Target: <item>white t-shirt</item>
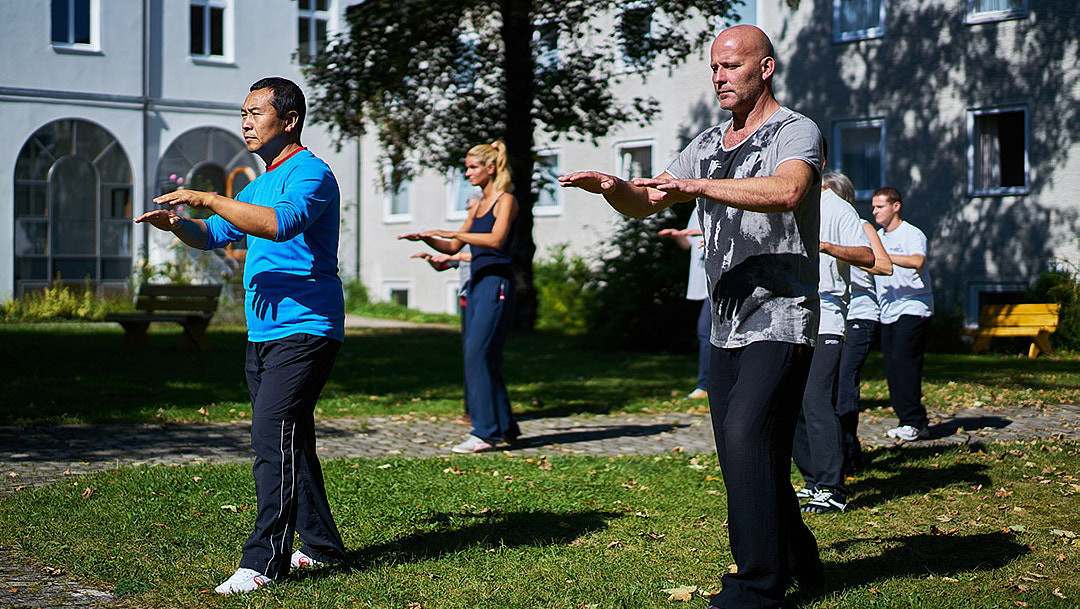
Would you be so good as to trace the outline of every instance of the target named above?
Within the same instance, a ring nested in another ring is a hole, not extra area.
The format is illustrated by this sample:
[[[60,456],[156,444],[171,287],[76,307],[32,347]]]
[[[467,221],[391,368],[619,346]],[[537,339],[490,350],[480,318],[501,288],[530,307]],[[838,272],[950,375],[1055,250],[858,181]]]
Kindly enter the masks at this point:
[[[875,287],[874,277],[868,271],[853,266],[850,270],[850,298],[846,320],[867,320],[878,322],[880,314]],[[864,220],[864,224],[871,224]]]
[[[847,262],[841,261],[827,254],[819,254],[819,283],[820,313],[818,333],[843,336],[845,332],[845,316],[848,308],[850,273],[851,266]],[[870,243],[862,227],[862,221],[851,205],[829,188],[822,191],[820,200],[821,210],[820,241],[847,247],[861,246],[870,247]]]
[[[912,315],[924,317],[933,315],[933,298],[930,278],[927,264],[919,271],[894,264],[892,276],[878,276],[874,277],[876,291],[880,308],[880,321],[884,324],[894,323],[903,315]],[[923,231],[904,221],[890,233],[880,228],[877,233],[889,255],[927,255],[927,241]]]
[[[686,299],[691,300],[705,300],[708,296],[704,262],[704,255],[705,251],[702,246],[703,236],[699,235],[687,237],[690,247],[689,251],[690,257]],[[686,230],[701,230],[698,215],[695,210],[690,215]]]

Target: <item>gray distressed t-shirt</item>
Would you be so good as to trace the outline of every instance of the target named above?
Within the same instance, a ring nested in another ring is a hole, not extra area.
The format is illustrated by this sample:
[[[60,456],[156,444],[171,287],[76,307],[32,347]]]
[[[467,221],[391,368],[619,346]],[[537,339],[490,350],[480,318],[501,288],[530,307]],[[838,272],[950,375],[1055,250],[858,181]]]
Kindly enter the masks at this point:
[[[765,340],[814,346],[818,323],[818,262],[819,204],[823,141],[817,125],[807,117],[782,107],[739,145],[731,149],[723,148],[723,137],[731,121],[708,129],[696,137],[669,166],[666,172],[678,179],[770,177],[784,161],[800,160],[813,167],[815,179],[805,198],[793,212],[764,213],[741,210],[701,198],[697,199],[697,208],[704,234],[706,272],[712,316],[711,344],[723,348],[737,348]]]

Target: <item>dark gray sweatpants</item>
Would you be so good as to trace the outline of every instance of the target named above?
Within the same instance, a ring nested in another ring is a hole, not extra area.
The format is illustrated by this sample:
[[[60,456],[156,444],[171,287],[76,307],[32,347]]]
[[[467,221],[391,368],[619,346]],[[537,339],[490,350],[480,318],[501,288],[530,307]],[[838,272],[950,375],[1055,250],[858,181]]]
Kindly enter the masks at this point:
[[[328,378],[341,343],[329,338],[298,333],[278,340],[248,344],[245,367],[251,401],[253,406],[251,440],[256,456],[253,468],[257,499],[257,513],[254,529],[244,546],[240,566],[252,569],[276,579],[288,574],[294,532],[298,534],[306,555],[324,562],[345,559],[345,549],[330,510],[316,447],[314,428],[314,410],[319,396]]]

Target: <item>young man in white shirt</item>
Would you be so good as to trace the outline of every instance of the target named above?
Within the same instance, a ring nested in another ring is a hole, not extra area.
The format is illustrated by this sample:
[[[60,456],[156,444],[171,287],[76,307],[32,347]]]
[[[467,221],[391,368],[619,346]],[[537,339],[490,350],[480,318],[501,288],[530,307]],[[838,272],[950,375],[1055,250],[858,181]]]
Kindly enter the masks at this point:
[[[875,285],[881,312],[881,339],[891,403],[899,419],[898,426],[887,431],[887,436],[905,441],[913,441],[927,437],[928,419],[926,410],[921,401],[921,385],[926,338],[933,312],[933,296],[927,264],[927,240],[921,230],[901,219],[901,194],[895,187],[882,187],[873,192],[872,205],[875,222],[881,226],[878,234],[894,265],[892,276],[875,276]]]

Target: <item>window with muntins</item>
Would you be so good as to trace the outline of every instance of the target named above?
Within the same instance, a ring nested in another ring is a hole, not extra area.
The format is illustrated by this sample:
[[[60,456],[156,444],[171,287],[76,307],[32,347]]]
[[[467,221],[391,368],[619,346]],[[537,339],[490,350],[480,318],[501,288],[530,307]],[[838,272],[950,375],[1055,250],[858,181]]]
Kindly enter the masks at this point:
[[[1028,0],[968,0],[967,15],[966,19],[967,23],[977,23],[1026,18],[1028,11]]]
[[[321,52],[325,50],[327,45],[330,15],[330,0],[298,0],[298,58],[301,63],[309,63]]]
[[[127,156],[117,140],[100,126],[79,119],[62,119],[41,127],[25,142],[16,160],[14,179],[15,293],[21,295],[27,289],[46,287],[58,277],[67,283],[82,283],[123,285],[132,270],[131,238],[132,234],[132,174]]]
[[[51,42],[54,47],[92,47],[96,45],[97,39],[94,24],[95,3],[90,0],[51,0]]]
[[[481,190],[472,184],[461,170],[455,170],[448,173],[447,178],[447,220],[462,220],[466,218],[470,199],[479,200],[482,196]]]
[[[226,19],[227,3],[223,0],[190,0],[190,55],[195,58],[225,59],[227,54],[226,27]]]
[[[885,156],[884,152],[885,132],[883,119],[860,119],[862,120],[839,121],[834,124],[833,146],[829,153],[828,164],[851,179],[856,192],[856,200],[862,201],[870,200],[873,190],[885,185]]]
[[[649,178],[654,177],[652,162],[652,142],[632,142],[619,145],[617,148],[619,176],[627,180],[644,177]]]
[[[561,153],[555,150],[539,151],[534,164],[533,185],[537,195],[533,208],[535,215],[558,215],[562,213],[562,188],[558,185],[557,178],[561,173]]]
[[[970,110],[968,114],[969,148],[969,190],[973,195],[1024,194],[1028,191],[1026,107],[1003,107],[998,108]]]
[[[833,0],[833,41],[840,42],[877,38],[884,36],[885,10],[885,0]]]

